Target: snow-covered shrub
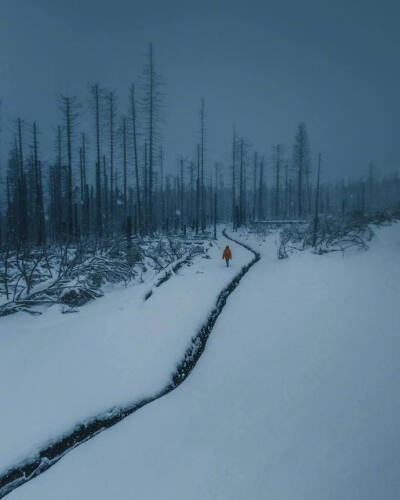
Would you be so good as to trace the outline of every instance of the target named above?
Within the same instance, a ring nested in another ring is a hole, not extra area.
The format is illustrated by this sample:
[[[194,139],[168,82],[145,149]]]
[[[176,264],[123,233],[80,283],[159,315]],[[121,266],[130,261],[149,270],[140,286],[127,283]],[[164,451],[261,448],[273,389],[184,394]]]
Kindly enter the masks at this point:
[[[205,252],[203,242],[159,237],[155,238],[133,239],[128,241],[124,238],[97,241],[88,239],[72,244],[65,243],[42,249],[26,249],[22,252],[11,252],[4,246],[0,251],[0,316],[23,310],[33,313],[41,313],[36,307],[48,304],[60,303],[72,308],[81,306],[90,300],[103,295],[102,287],[108,283],[126,283],[136,280],[142,283],[144,274],[149,271],[160,272],[174,262],[188,262],[194,255]]]
[[[280,234],[280,244],[278,250],[278,258],[282,259],[288,257],[291,252],[304,250],[308,248],[313,248],[314,252],[321,255],[325,253],[339,251],[343,252],[349,248],[354,247],[362,249],[368,249],[368,243],[374,235],[370,225],[371,220],[361,214],[355,212],[345,217],[325,216],[321,216],[318,221],[318,225],[314,240],[315,225],[313,221],[306,225],[298,225],[294,224],[283,228]]]

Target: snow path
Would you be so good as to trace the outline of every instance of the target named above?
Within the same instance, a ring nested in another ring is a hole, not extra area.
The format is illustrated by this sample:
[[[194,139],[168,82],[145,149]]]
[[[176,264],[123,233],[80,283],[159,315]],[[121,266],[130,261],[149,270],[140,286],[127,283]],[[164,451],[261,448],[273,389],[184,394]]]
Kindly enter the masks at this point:
[[[259,247],[263,257],[254,272],[247,274],[221,314],[207,348],[187,382],[166,396],[71,453],[49,471],[10,494],[10,500],[121,500],[136,498],[143,500],[239,500],[256,499],[295,500],[396,500],[400,497],[400,377],[399,364],[400,342],[400,229],[398,225],[378,230],[368,252],[320,257],[306,253],[292,255],[288,260],[278,261],[273,237]]]
[[[235,275],[228,285],[219,295],[215,306],[200,330],[193,338],[192,344],[188,349],[184,359],[176,369],[171,381],[167,385],[164,381],[164,387],[156,393],[138,401],[121,407],[113,408],[99,416],[88,420],[76,427],[70,432],[55,440],[40,450],[39,454],[30,459],[26,459],[19,465],[13,467],[0,477],[0,497],[19,485],[46,470],[68,452],[75,447],[91,438],[106,428],[110,427],[143,406],[165,395],[185,380],[201,355],[215,322],[226,302],[227,298],[237,285],[242,277],[259,258],[258,254],[250,263],[244,265],[238,274],[236,270]],[[234,251],[236,259],[240,261],[243,256],[242,248],[237,245]],[[217,245],[220,257],[221,247]],[[228,277],[232,270],[226,270],[225,275],[229,271]]]

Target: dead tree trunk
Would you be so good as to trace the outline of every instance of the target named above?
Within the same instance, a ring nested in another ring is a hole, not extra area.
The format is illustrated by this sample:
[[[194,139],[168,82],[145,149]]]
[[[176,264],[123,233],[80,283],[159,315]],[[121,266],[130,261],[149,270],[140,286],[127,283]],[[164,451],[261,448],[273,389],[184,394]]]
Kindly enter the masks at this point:
[[[115,95],[111,90],[107,95],[108,110],[109,124],[109,150],[110,174],[109,179],[110,179],[109,202],[109,232],[113,234],[115,222],[115,180],[114,165],[115,135],[114,131],[115,127],[115,118],[116,114]]]
[[[41,167],[40,162],[38,158],[38,151],[37,130],[36,121],[33,124],[33,156],[34,170],[35,180],[36,200],[35,207],[37,230],[37,242],[38,246],[45,246],[46,239],[45,234],[45,223],[44,210],[43,197],[42,182]]]
[[[263,220],[265,216],[264,211],[264,162],[264,158],[262,158],[260,164],[259,186],[258,205],[258,216],[259,220]]]
[[[313,237],[313,241],[312,243],[314,248],[316,247],[319,219],[319,206],[320,184],[320,178],[321,158],[321,154],[319,154],[318,162],[317,183],[316,190],[315,209],[314,220]]]
[[[92,89],[94,97],[95,103],[95,118],[96,140],[96,208],[96,229],[98,237],[101,238],[103,234],[103,228],[102,201],[101,173],[101,162],[100,139],[100,102],[99,87],[97,83]]]
[[[254,154],[253,179],[253,209],[252,218],[254,222],[256,218],[257,195],[257,175],[258,159],[258,155],[256,151]]]
[[[240,144],[240,161],[239,184],[239,216],[238,225],[241,226],[243,222],[243,218],[244,206],[243,208],[244,200],[244,164],[244,143],[243,139],[241,139]]]
[[[199,231],[200,203],[200,145],[198,145],[197,148],[197,171],[196,192],[196,221],[195,228],[196,234],[197,236]]]
[[[276,147],[275,151],[276,155],[275,173],[276,177],[275,180],[276,184],[275,185],[275,217],[279,219],[280,213],[280,170],[281,164],[280,151],[280,147],[279,143]]]
[[[137,225],[139,229],[139,232],[142,232],[142,212],[140,190],[139,168],[138,159],[137,139],[136,124],[136,112],[135,91],[135,87],[133,83],[131,86],[131,110],[132,132],[133,143],[134,161],[135,176],[136,186],[136,197],[137,219]]]
[[[127,218],[127,150],[126,127],[126,120],[124,117],[122,123],[123,145],[123,224],[126,231],[127,228],[126,224]]]
[[[62,104],[62,110],[64,115],[67,151],[67,165],[66,188],[67,214],[67,234],[69,240],[73,240],[73,198],[72,175],[72,149],[73,115],[73,100],[69,97],[61,96]]]
[[[237,225],[236,214],[236,199],[235,186],[236,174],[235,170],[236,166],[236,133],[234,130],[232,145],[232,218],[233,230],[235,230]]]

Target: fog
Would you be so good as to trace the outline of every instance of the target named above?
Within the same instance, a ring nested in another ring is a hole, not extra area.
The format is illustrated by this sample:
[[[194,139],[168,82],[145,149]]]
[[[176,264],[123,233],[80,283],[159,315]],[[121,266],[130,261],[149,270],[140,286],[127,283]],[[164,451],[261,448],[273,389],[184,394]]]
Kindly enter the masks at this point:
[[[400,71],[398,52],[400,33],[398,26],[400,7],[396,1],[288,1],[277,3],[261,1],[171,1],[134,2],[126,0],[0,0],[0,94],[2,102],[2,151],[4,157],[11,142],[14,118],[21,117],[28,121],[37,120],[40,127],[42,150],[47,152],[53,142],[54,129],[62,119],[56,102],[58,94],[77,95],[84,105],[87,100],[89,82],[98,82],[105,87],[117,90],[119,111],[124,111],[128,101],[128,86],[141,75],[148,43],[153,41],[156,67],[163,80],[164,105],[161,135],[168,169],[175,166],[179,155],[193,156],[198,138],[200,98],[204,96],[206,104],[206,163],[211,166],[216,160],[228,164],[233,126],[259,152],[269,155],[273,144],[284,143],[289,158],[297,124],[303,120],[307,125],[314,161],[320,151],[324,157],[325,178],[335,179],[366,175],[368,162],[373,161],[380,173],[398,170],[400,156],[397,144],[400,133],[399,99]],[[91,121],[83,115],[82,122]]]

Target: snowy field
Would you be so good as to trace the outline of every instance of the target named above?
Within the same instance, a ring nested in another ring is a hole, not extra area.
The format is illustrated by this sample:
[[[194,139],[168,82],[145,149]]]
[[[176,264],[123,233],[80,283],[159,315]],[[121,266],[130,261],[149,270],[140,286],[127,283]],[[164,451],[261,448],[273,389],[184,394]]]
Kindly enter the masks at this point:
[[[33,317],[23,312],[0,319],[0,428],[1,432],[0,459],[0,472],[19,461],[33,455],[37,448],[70,429],[78,423],[118,405],[123,405],[154,394],[167,385],[191,338],[202,324],[213,306],[220,291],[252,256],[247,250],[235,244],[233,266],[227,270],[221,258],[223,248],[228,241],[222,236],[208,251],[209,259],[201,256],[195,257],[192,265],[182,267],[175,276],[154,290],[153,295],[145,302],[143,298],[150,288],[150,284],[115,287],[103,297],[82,307],[79,313],[61,314],[59,306],[54,306],[42,315]]]
[[[276,260],[277,236],[272,234],[264,243],[249,235],[245,240],[262,253],[262,258],[242,280],[217,321],[204,354],[186,382],[170,394],[149,405],[67,455],[50,470],[8,495],[12,500],[122,500],[136,498],[143,500],[239,500],[250,499],[297,500],[398,500],[400,496],[400,305],[400,224],[377,230],[369,251],[319,256],[307,252],[294,254],[288,260]],[[35,408],[33,422],[46,428],[43,437],[63,426],[51,421],[40,422],[40,404],[44,405],[40,384],[47,380],[49,412],[66,423],[115,402],[153,389],[170,373],[172,365],[226,279],[218,253],[225,242],[222,238],[212,260],[200,262],[205,274],[197,276],[194,265],[189,273],[156,292],[149,310],[128,292],[94,303],[61,330],[55,314],[41,334],[24,325],[27,318],[11,319],[14,334],[2,339],[1,353],[8,348],[9,367],[3,367],[2,380],[11,380],[15,391],[6,388],[7,410],[15,413],[0,428],[22,427],[12,440],[2,458],[18,457],[28,444],[29,407]],[[139,307],[143,329],[137,329],[133,313]],[[138,348],[147,354],[144,361],[137,358]],[[78,391],[77,403],[71,404],[74,391]],[[146,315],[158,311],[155,319]],[[173,320],[180,328],[170,328]],[[38,347],[37,336],[44,335]],[[250,256],[240,253],[241,261]],[[162,337],[167,326],[168,338]],[[20,351],[23,359],[16,363]]]

